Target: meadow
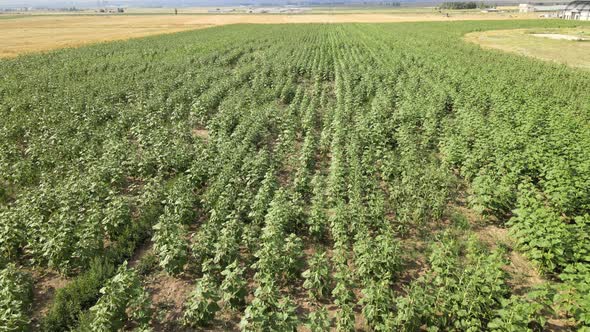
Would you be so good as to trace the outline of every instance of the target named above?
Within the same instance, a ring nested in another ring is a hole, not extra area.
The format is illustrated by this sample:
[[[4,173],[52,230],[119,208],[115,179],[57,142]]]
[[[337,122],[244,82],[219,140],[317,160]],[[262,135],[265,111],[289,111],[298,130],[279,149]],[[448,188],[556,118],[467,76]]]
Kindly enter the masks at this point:
[[[483,48],[463,40],[466,33],[488,30],[575,27],[580,22],[528,20],[359,24],[232,25],[54,51],[0,60],[0,325],[11,331],[116,331],[121,329],[143,331],[485,331],[588,330],[590,322],[590,72]]]

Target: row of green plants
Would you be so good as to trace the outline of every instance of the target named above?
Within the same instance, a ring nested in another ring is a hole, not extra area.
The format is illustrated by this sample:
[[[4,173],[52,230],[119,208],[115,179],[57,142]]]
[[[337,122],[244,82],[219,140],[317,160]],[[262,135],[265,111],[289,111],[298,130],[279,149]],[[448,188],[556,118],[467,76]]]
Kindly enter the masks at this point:
[[[31,299],[14,287],[16,275],[31,267],[53,268],[73,280],[57,293],[43,322],[44,330],[116,330],[122,328],[149,329],[157,315],[151,311],[142,275],[124,265],[142,245],[151,243],[160,273],[194,278],[194,291],[188,295],[180,323],[193,328],[217,324],[223,309],[239,314],[243,331],[292,330],[305,323],[312,330],[352,330],[359,324],[376,331],[428,329],[509,331],[542,327],[549,316],[561,314],[581,328],[588,325],[589,174],[587,98],[588,76],[563,68],[479,50],[460,41],[461,34],[483,26],[492,28],[559,24],[554,22],[441,24],[226,27],[57,52],[0,62],[0,163],[0,233],[0,267],[7,271],[6,287],[25,317]],[[510,294],[502,267],[507,263],[502,251],[487,252],[474,241],[451,235],[433,237],[425,274],[412,281],[403,280],[407,242],[443,224],[465,182],[470,208],[507,223],[521,251],[557,282],[553,286],[524,295]],[[300,313],[301,301],[309,303],[309,314]],[[17,330],[29,322],[13,319]],[[296,291],[305,289],[303,300]]]

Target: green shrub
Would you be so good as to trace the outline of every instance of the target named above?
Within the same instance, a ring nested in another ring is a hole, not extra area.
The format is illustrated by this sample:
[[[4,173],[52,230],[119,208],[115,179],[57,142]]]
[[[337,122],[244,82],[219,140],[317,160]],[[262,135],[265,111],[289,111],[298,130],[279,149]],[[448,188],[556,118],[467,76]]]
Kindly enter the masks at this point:
[[[137,272],[140,276],[146,276],[152,273],[157,270],[158,266],[158,261],[157,256],[156,256],[151,252],[150,252],[141,257],[135,268]]]
[[[91,264],[88,271],[73,280],[73,282],[62,288],[57,290],[55,298],[46,316],[42,322],[42,331],[64,331],[73,329],[77,324],[81,313],[94,305],[100,296],[100,290],[104,283],[114,274],[115,269],[113,264],[103,259],[95,259]]]
[[[549,287],[544,286],[529,292],[521,296],[513,294],[510,298],[501,300],[501,307],[496,310],[494,314],[495,318],[491,319],[487,326],[491,331],[506,332],[529,331],[531,332],[536,331],[545,330],[548,314],[554,313],[551,307],[552,303],[552,297],[554,293]]]
[[[330,282],[330,269],[328,260],[327,260],[325,252],[318,252],[312,256],[312,257],[309,261],[309,269],[303,272],[302,276],[305,279],[303,287],[308,290],[308,296],[315,301],[323,299],[329,292]]]
[[[320,332],[329,331],[331,326],[331,320],[325,307],[322,306],[311,312],[308,316],[308,321],[307,326],[311,332]]]
[[[220,309],[219,305],[217,303],[220,299],[217,288],[214,282],[208,275],[204,275],[197,284],[195,289],[191,294],[185,306],[182,321],[184,325],[191,327],[195,327],[208,325]]]
[[[126,262],[118,268],[116,275],[107,282],[105,286],[100,290],[101,296],[97,303],[90,310],[91,315],[90,330],[95,331],[115,331],[121,329],[129,319],[141,326],[147,327],[151,316],[150,309],[149,294],[144,290],[138,277],[135,271],[127,268]]]
[[[245,304],[245,298],[247,294],[247,281],[245,277],[245,268],[239,266],[238,261],[234,261],[233,263],[227,266],[225,270],[221,272],[223,280],[220,286],[220,290],[222,294],[222,299],[226,305],[233,309],[237,309],[242,308]]]
[[[240,324],[240,328],[242,332],[259,331],[283,331],[287,332],[295,331],[298,325],[298,318],[295,311],[296,306],[290,297],[281,297],[277,288],[273,280],[265,279],[261,283],[255,292],[253,301],[246,308]]]
[[[23,331],[28,330],[31,316],[30,311],[33,298],[33,293],[32,280],[30,275],[22,272],[13,264],[8,264],[5,268],[0,271],[0,330],[5,331]]]

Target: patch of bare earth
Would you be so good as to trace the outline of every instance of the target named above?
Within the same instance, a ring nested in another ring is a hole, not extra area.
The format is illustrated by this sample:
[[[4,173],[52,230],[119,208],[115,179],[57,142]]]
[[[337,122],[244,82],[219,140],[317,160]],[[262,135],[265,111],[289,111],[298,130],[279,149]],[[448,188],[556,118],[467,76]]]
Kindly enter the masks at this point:
[[[135,252],[131,258],[128,263],[129,267],[134,268],[138,265],[142,258],[149,253],[150,253],[153,246],[153,243],[150,241],[147,242],[142,244]]]
[[[515,294],[522,294],[534,287],[539,285],[544,282],[539,272],[529,260],[521,254],[514,250],[514,242],[508,233],[507,229],[499,227],[495,225],[487,225],[475,230],[480,241],[492,248],[499,246],[503,246],[510,249],[508,256],[509,260],[509,264],[504,267],[509,276],[508,284]]]
[[[155,311],[156,318],[153,323],[154,330],[159,331],[184,331],[180,323],[182,316],[184,304],[193,289],[192,280],[183,279],[170,276],[164,272],[158,272],[153,275],[147,277],[144,281],[144,287],[150,293],[152,306]]]
[[[194,129],[193,129],[192,133],[194,137],[199,137],[205,140],[206,142],[209,138],[209,131],[205,129],[200,128],[196,128]]]
[[[58,289],[62,288],[69,284],[70,280],[53,271],[47,270],[36,270],[31,272],[34,281],[33,294],[32,323],[33,327],[38,328],[42,318],[46,315]]]
[[[565,34],[542,33],[538,33],[540,34],[530,34],[535,37],[546,38],[557,40],[582,41],[585,41],[589,39],[579,36],[577,36]]]
[[[406,288],[414,281],[420,277],[426,274],[429,269],[427,259],[424,255],[420,255],[412,258],[406,256],[403,260],[401,271],[398,277],[397,281],[393,286],[393,288],[397,293],[404,294],[406,293]]]

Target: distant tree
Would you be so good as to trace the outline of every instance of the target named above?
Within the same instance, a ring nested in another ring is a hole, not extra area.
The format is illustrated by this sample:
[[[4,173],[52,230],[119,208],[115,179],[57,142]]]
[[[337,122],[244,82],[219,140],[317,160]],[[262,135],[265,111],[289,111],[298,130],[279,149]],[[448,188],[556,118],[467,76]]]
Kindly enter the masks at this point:
[[[463,9],[474,9],[478,8],[478,4],[475,2],[472,1],[468,2],[443,2],[440,7],[442,9],[462,10]]]

